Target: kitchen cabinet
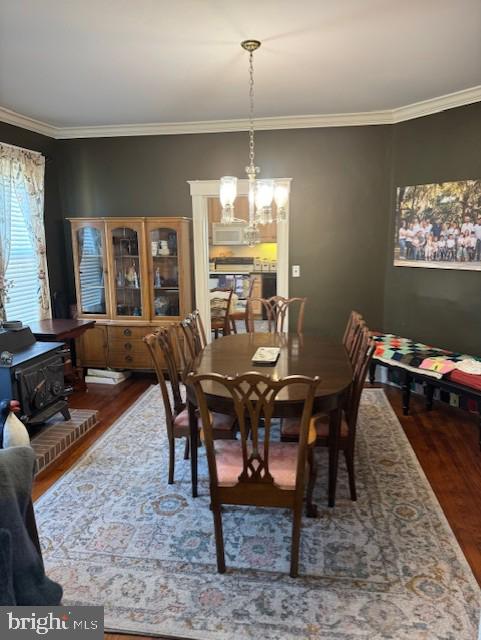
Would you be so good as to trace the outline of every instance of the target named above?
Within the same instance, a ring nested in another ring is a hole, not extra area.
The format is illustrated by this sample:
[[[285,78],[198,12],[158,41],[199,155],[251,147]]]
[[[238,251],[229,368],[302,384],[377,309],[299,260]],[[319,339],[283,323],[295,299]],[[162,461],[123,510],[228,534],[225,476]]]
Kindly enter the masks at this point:
[[[209,242],[212,243],[212,223],[221,223],[221,216],[222,210],[219,199],[215,198],[208,198],[208,228]],[[277,222],[272,223],[259,226],[260,238],[260,242],[277,242]],[[241,196],[236,199],[235,204],[235,218],[248,222],[249,217],[248,208],[248,200],[246,196]],[[275,203],[273,204],[273,217],[275,218],[277,214]]]

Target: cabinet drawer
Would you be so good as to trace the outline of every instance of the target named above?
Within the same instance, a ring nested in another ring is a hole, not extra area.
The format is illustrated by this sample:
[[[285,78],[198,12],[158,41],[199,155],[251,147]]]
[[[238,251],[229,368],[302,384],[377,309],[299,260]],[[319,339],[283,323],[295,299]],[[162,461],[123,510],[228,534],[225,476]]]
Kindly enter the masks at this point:
[[[152,331],[152,327],[146,326],[118,326],[112,327],[108,327],[109,340],[110,344],[113,341],[130,339],[131,340],[142,340],[143,337],[148,334]]]
[[[127,353],[144,355],[144,354],[148,353],[148,347],[143,341],[139,340],[129,340],[127,337],[123,340],[119,340],[111,341],[109,345],[109,353],[116,353],[120,354],[123,353],[127,354]]]
[[[134,352],[123,352],[109,351],[109,366],[113,368],[117,368],[134,369],[138,368],[145,369],[153,369],[153,364],[150,355],[146,348],[144,353]]]

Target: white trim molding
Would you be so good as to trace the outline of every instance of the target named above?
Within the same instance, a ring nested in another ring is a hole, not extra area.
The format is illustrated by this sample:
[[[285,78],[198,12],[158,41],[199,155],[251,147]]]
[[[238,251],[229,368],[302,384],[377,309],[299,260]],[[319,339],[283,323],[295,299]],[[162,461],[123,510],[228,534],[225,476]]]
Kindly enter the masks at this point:
[[[282,117],[268,117],[256,119],[256,130],[269,130],[376,125],[394,124],[481,101],[481,84],[474,87],[397,108],[367,112],[292,116]],[[0,121],[4,122],[58,139],[162,135],[194,134],[248,131],[250,122],[246,119],[166,123],[126,124],[114,125],[59,127],[16,113],[8,109],[0,107]]]
[[[42,134],[49,137],[56,138],[61,136],[58,135],[61,129],[41,121],[20,114],[0,106],[0,121],[9,124],[31,131]]]
[[[481,85],[477,86],[442,96],[422,101],[409,105],[398,108],[392,110],[392,124],[394,124],[437,113],[454,108],[471,104],[481,101]]]
[[[196,301],[196,308],[198,309],[205,327],[210,327],[209,270],[208,205],[208,197],[219,197],[220,180],[196,180],[188,182],[192,199],[193,223],[194,271],[194,286]],[[290,220],[288,211],[288,223],[277,224],[277,295],[289,298],[289,228]],[[248,196],[248,179],[239,179],[237,183],[237,195]],[[211,341],[211,332],[207,329],[206,336],[209,342]],[[289,209],[290,196],[286,207]],[[292,178],[288,178],[290,183]]]

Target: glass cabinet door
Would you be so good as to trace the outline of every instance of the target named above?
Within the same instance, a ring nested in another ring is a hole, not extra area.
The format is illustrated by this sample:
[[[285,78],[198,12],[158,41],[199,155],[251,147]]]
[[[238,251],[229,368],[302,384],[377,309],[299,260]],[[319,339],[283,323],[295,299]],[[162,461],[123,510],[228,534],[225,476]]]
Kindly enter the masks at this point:
[[[105,272],[105,252],[102,229],[87,225],[77,228],[75,235],[77,248],[78,266],[78,285],[80,296],[80,314],[85,315],[107,315]]]
[[[153,318],[164,316],[179,316],[179,274],[178,251],[178,234],[174,228],[149,228],[149,251],[151,258],[151,281],[149,285],[151,292],[151,298],[153,302]]]
[[[115,316],[126,317],[142,317],[143,315],[140,247],[139,230],[127,227],[117,227],[110,230],[110,240],[112,244],[113,271],[112,275],[114,295],[113,303],[114,307],[113,311]]]

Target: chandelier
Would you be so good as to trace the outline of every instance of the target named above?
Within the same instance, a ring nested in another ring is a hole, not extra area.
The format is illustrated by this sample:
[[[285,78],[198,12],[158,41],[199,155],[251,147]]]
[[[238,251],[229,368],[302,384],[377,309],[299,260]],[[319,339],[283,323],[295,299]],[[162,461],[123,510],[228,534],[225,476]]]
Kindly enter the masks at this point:
[[[244,240],[250,247],[260,242],[259,226],[271,223],[275,221],[283,222],[287,221],[290,184],[288,180],[258,179],[257,176],[260,172],[260,168],[255,165],[254,103],[254,71],[253,54],[261,45],[261,41],[251,39],[241,42],[241,47],[249,53],[249,95],[250,101],[249,124],[249,164],[245,169],[248,179],[248,192],[249,218],[244,231]],[[221,223],[246,222],[234,217],[234,204],[237,194],[237,177],[231,176],[223,176],[220,181],[220,200],[222,208]],[[277,216],[274,220],[272,209],[274,201],[276,205]]]

